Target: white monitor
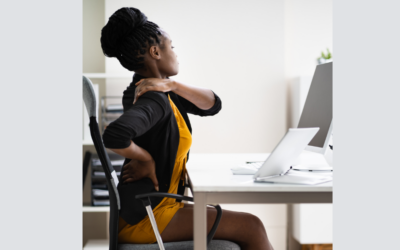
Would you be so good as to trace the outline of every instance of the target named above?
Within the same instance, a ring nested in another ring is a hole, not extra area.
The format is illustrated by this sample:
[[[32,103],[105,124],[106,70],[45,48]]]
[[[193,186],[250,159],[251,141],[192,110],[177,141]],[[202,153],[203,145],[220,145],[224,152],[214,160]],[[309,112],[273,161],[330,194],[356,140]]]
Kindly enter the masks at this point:
[[[313,139],[309,143],[306,149],[317,153],[325,154],[327,148],[328,148],[330,137],[333,131],[333,95],[332,62],[323,64],[317,66],[311,84],[303,110],[299,121],[298,128],[302,128],[319,127],[320,129]]]

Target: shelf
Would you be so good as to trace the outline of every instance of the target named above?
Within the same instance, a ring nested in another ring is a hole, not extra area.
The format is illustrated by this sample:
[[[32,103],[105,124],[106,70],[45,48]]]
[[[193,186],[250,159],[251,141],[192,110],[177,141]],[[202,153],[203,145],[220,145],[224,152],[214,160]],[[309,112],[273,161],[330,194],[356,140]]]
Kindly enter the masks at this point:
[[[82,211],[83,212],[108,212],[110,211],[110,207],[108,206],[83,206]]]
[[[89,78],[94,79],[94,78],[98,79],[115,78],[127,78],[131,79],[133,77],[133,73],[123,73],[125,74],[117,73],[83,73],[83,75]]]
[[[109,239],[89,239],[83,249],[84,250],[108,250],[109,248]]]
[[[83,146],[94,145],[92,140],[91,139],[89,140],[83,140],[82,143]]]

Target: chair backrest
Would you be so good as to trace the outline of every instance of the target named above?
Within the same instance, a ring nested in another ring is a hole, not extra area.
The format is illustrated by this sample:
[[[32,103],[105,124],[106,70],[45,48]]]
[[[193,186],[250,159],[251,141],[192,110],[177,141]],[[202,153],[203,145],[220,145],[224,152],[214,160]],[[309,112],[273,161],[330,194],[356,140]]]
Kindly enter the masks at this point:
[[[118,238],[118,226],[120,205],[120,201],[118,192],[117,188],[118,182],[118,178],[103,144],[99,130],[99,127],[96,118],[97,113],[96,106],[96,98],[95,93],[90,80],[83,75],[83,98],[88,114],[90,118],[90,130],[92,139],[97,153],[101,162],[106,177],[109,194],[110,204],[110,215],[109,232],[110,236],[109,249],[112,250],[117,250]]]
[[[87,174],[88,169],[92,155],[90,151],[86,151],[83,162],[83,190],[84,188],[85,182]]]

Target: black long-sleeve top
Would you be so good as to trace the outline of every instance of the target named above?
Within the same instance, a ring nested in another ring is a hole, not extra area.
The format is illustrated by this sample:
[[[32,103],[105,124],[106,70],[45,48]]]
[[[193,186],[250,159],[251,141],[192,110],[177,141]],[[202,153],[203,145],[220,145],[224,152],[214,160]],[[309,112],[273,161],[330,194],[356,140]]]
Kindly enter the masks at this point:
[[[164,92],[149,91],[140,96],[134,106],[133,103],[136,85],[136,83],[144,77],[134,74],[132,82],[124,92],[122,100],[124,109],[124,113],[115,121],[109,124],[103,135],[103,140],[105,147],[117,149],[129,147],[131,140],[137,145],[148,151],[155,161],[156,169],[156,174],[159,184],[159,192],[168,192],[173,171],[174,165],[179,143],[179,131],[176,120],[168,99],[168,94],[176,106],[183,117],[191,133],[192,129],[189,120],[188,113],[201,116],[212,116],[216,114],[221,110],[222,104],[220,98],[214,93],[215,99],[215,103],[213,107],[207,110],[200,109],[189,101],[173,92]],[[145,209],[141,201],[134,199],[135,195],[150,192],[156,192],[152,182],[148,177],[141,180],[125,184],[119,181],[118,188],[121,204],[120,216],[129,224],[134,225],[141,221],[147,214]],[[153,197],[150,199],[153,210],[160,203],[163,198]],[[178,194],[184,194],[184,186],[180,182],[178,190]],[[131,159],[125,159],[124,165],[128,163]]]

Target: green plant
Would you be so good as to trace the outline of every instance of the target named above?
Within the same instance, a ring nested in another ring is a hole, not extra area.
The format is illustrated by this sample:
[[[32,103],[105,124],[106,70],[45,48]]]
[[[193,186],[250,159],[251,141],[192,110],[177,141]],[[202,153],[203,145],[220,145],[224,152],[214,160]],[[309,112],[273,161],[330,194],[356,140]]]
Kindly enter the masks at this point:
[[[321,58],[327,60],[332,58],[332,55],[328,48],[327,49],[327,54],[325,54],[322,50],[321,55],[320,59]]]

